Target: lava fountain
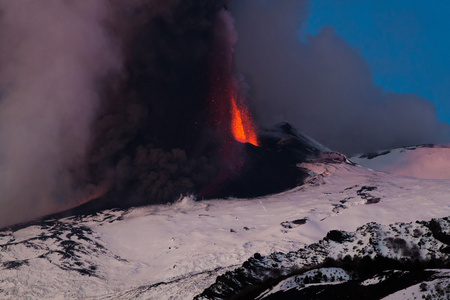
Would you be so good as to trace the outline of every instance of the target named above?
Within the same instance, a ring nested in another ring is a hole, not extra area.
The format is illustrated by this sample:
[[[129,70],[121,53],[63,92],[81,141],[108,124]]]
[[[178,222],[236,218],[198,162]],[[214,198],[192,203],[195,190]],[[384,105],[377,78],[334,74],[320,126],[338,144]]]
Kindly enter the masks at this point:
[[[226,152],[225,156],[230,156],[230,152],[237,152],[232,149],[236,141],[242,144],[251,144],[255,146],[259,146],[256,126],[242,92],[242,83],[238,76],[234,73],[233,58],[234,46],[237,40],[237,36],[234,30],[233,20],[228,11],[221,11],[218,15],[215,25],[213,44],[213,50],[211,53],[211,63],[210,76],[211,80],[210,101],[208,111],[210,122],[210,126],[218,131],[220,137],[218,143],[221,144],[222,152]],[[238,145],[237,148],[243,148]]]
[[[255,146],[258,146],[258,141],[256,131],[256,127],[246,106],[241,103],[237,103],[236,97],[231,97],[231,129],[233,136],[235,140],[241,143],[249,143]]]

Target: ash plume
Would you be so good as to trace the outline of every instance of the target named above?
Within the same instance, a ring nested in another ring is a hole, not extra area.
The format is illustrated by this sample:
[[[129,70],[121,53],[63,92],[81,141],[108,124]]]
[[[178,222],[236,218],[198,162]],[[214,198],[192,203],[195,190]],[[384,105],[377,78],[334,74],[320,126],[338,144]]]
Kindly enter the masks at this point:
[[[111,89],[102,106],[102,110],[93,127],[93,137],[88,160],[88,168],[82,172],[80,178],[86,178],[92,185],[107,186],[108,191],[100,202],[102,206],[125,206],[154,203],[165,203],[175,201],[183,194],[197,192],[216,177],[220,167],[219,146],[216,142],[220,133],[208,124],[207,108],[210,102],[210,64],[214,57],[214,25],[223,10],[225,1],[193,1],[165,1],[162,8],[158,6],[163,1],[146,2],[136,1],[137,5],[126,10],[120,8],[117,13],[125,20],[136,19],[136,23],[128,24],[126,40],[123,44],[125,56],[126,76],[118,79],[118,84]],[[155,8],[162,9],[155,13]]]
[[[251,98],[262,122],[270,123],[277,116],[293,123],[298,128],[334,150],[349,154],[427,143],[444,143],[450,141],[450,128],[448,124],[438,120],[435,107],[430,101],[414,94],[385,93],[382,88],[375,85],[371,71],[367,63],[357,49],[353,48],[330,27],[326,27],[316,36],[309,35],[303,40],[299,40],[299,31],[304,31],[304,24],[308,16],[308,0],[289,0],[281,1],[269,0],[267,1],[234,1],[230,8],[236,20],[236,27],[239,37],[235,52],[236,66],[247,78],[251,87]]]
[[[187,1],[131,0],[65,1],[0,0],[0,226],[28,220],[97,199],[97,203],[101,208],[174,201],[182,194],[198,191],[217,176],[220,166],[218,137],[221,133],[209,126],[205,110],[210,92],[209,67],[213,50],[214,23],[227,1]]]

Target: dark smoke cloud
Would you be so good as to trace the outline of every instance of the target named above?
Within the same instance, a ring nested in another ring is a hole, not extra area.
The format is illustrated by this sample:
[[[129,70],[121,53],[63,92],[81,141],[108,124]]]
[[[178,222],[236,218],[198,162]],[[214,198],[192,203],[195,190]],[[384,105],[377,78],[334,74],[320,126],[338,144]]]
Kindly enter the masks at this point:
[[[212,54],[213,25],[227,1],[193,0],[107,0],[85,1],[55,0],[38,1],[30,0],[0,0],[0,226],[30,219],[67,208],[94,199],[101,201],[101,207],[108,207],[174,201],[182,194],[198,191],[216,177],[220,167],[217,140],[217,132],[207,126],[206,103],[209,98],[209,66]]]
[[[236,20],[236,28],[239,34],[239,38],[236,48],[236,63],[239,70],[246,75],[252,89],[252,98],[262,122],[271,122],[275,116],[286,119],[308,134],[331,148],[348,154],[422,143],[441,143],[450,141],[449,125],[438,120],[435,107],[431,102],[414,94],[385,93],[380,87],[375,86],[371,71],[360,53],[343,39],[337,36],[331,27],[324,28],[317,36],[307,36],[305,41],[300,41],[297,37],[303,23],[306,19],[308,1],[298,0],[286,0],[282,1],[269,0],[265,1],[234,1],[231,9]]]
[[[88,163],[90,167],[81,173],[80,177],[95,185],[107,186],[108,191],[101,200],[103,206],[126,206],[153,203],[165,203],[176,200],[183,194],[197,192],[215,178],[220,170],[216,132],[207,126],[208,118],[206,111],[210,101],[210,64],[213,59],[214,26],[226,1],[164,1],[136,1],[135,5],[130,7],[128,2],[120,2],[128,9],[118,9],[116,13],[127,22],[123,46],[125,56],[126,76],[111,90],[103,103],[101,112],[93,127],[93,142],[90,148]],[[137,20],[130,24],[130,20]]]

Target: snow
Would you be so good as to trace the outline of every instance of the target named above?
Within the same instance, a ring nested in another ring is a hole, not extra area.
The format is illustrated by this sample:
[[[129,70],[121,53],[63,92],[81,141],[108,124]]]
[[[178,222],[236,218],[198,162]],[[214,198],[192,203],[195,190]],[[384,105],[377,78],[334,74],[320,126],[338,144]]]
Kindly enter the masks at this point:
[[[21,297],[40,298],[87,298],[92,297],[103,299],[189,299],[214,282],[217,276],[240,265],[256,252],[267,255],[273,252],[287,252],[297,250],[305,245],[317,242],[333,229],[352,231],[369,222],[388,224],[450,216],[450,204],[448,200],[450,185],[448,180],[427,180],[377,172],[348,164],[309,164],[300,165],[309,169],[313,175],[304,186],[282,193],[254,199],[224,199],[204,201],[197,201],[192,197],[185,197],[173,205],[162,205],[136,208],[124,213],[119,211],[105,211],[109,218],[117,218],[111,222],[99,221],[100,216],[86,218],[77,224],[69,218],[61,221],[86,226],[93,231],[92,238],[106,249],[101,253],[87,255],[84,259],[98,266],[99,277],[84,276],[74,272],[65,271],[54,265],[61,257],[56,252],[48,256],[49,260],[39,259],[40,255],[58,247],[57,238],[52,242],[35,242],[39,247],[32,251],[21,244],[11,244],[25,241],[42,233],[40,226],[33,226],[0,235],[1,261],[28,259],[28,265],[15,269],[0,272],[0,297],[6,299]]]
[[[450,274],[450,270],[435,270],[431,269],[431,271],[437,272],[436,279],[429,281],[425,283],[425,288],[421,288],[422,283],[411,286],[405,289],[399,291],[388,296],[382,299],[389,300],[418,299],[450,299],[450,281],[448,278]],[[448,277],[444,279],[438,278],[442,276]]]
[[[282,281],[275,286],[271,289],[266,291],[257,297],[256,300],[276,293],[280,291],[284,291],[293,288],[302,289],[313,285],[328,284],[337,284],[351,279],[351,275],[344,270],[340,268],[320,268],[315,270],[309,271],[301,275],[290,277],[287,279]],[[305,277],[314,278],[318,273],[321,274],[320,282],[314,283],[305,283]],[[327,277],[322,277],[325,275]]]
[[[402,148],[390,150],[389,153],[371,158],[356,156],[351,158],[352,161],[363,166],[377,171],[381,171],[406,176],[428,179],[450,179],[450,148],[446,146],[435,146],[433,147],[418,147]],[[380,153],[387,152],[389,151],[381,151]]]
[[[450,185],[443,181],[424,181],[368,171],[362,167],[330,164],[310,167],[320,174],[324,174],[323,180],[327,184],[311,185],[276,195],[248,200],[237,199],[202,201],[198,202],[184,200],[172,206],[160,206],[136,209],[125,217],[125,221],[98,228],[103,240],[113,252],[137,266],[135,271],[130,278],[139,284],[164,281],[193,272],[200,272],[226,266],[238,266],[255,252],[267,255],[273,252],[287,252],[296,250],[305,244],[316,242],[325,236],[328,231],[337,228],[348,231],[354,231],[358,227],[368,222],[375,221],[387,224],[400,221],[404,222],[450,216],[450,207],[446,196],[450,191]],[[368,204],[355,193],[361,186],[377,186],[377,190],[371,192],[374,196],[382,198],[378,204]],[[306,224],[290,229],[284,228],[280,223],[307,218]],[[340,204],[342,199],[348,199],[343,209],[333,211],[335,204]],[[145,263],[145,267],[138,267],[141,263]]]

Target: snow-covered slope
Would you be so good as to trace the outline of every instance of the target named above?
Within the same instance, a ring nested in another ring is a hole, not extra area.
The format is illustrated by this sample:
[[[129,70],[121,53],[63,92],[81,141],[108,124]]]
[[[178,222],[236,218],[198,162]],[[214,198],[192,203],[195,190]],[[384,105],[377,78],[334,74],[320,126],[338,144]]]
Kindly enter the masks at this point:
[[[199,294],[216,281],[216,277],[237,268],[256,253],[266,256],[274,252],[290,253],[320,240],[331,230],[342,230],[352,232],[371,221],[386,225],[398,222],[412,222],[450,216],[450,204],[448,200],[450,185],[446,180],[425,180],[375,172],[347,163],[308,163],[301,166],[310,170],[310,177],[305,185],[283,193],[252,199],[229,199],[197,201],[187,196],[175,204],[144,207],[125,210],[110,210],[94,215],[85,215],[43,221],[39,223],[6,229],[0,232],[0,298],[5,299],[27,298],[32,299],[189,299]]]
[[[374,170],[392,173],[401,175],[427,179],[450,179],[450,146],[425,145],[401,148],[390,150],[379,151],[379,152],[360,155],[350,158],[353,162]]]
[[[397,223],[386,226],[375,223],[370,223],[360,227],[354,232],[330,231],[323,240],[289,253],[274,253],[266,257],[256,254],[242,265],[243,266],[218,278],[216,283],[195,299],[227,299],[233,296],[239,299],[319,299],[378,299],[401,292],[408,287],[416,291],[419,298],[426,295],[441,296],[443,300],[450,297],[450,229],[450,218],[442,219],[434,219],[429,222]],[[430,295],[429,288],[419,291],[420,286],[434,281]],[[412,299],[414,295],[410,298],[404,293],[403,299]],[[440,292],[437,287],[438,284],[444,288]]]

